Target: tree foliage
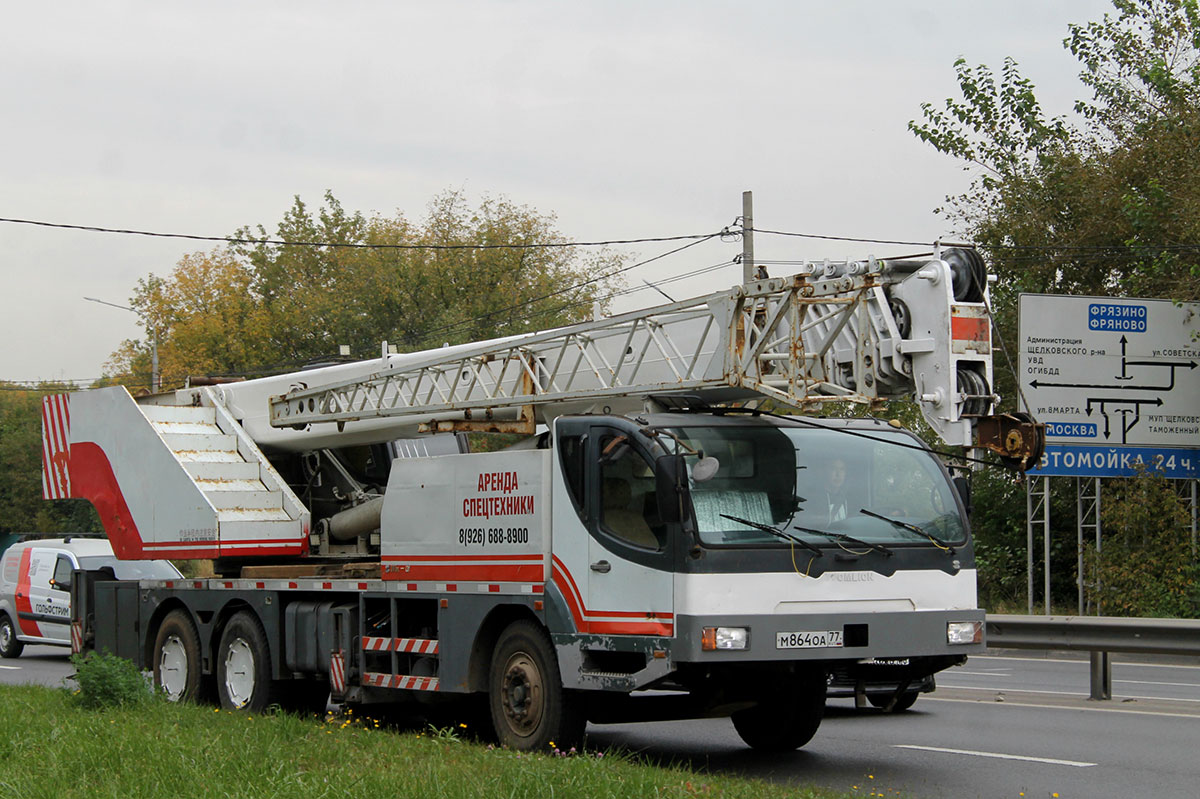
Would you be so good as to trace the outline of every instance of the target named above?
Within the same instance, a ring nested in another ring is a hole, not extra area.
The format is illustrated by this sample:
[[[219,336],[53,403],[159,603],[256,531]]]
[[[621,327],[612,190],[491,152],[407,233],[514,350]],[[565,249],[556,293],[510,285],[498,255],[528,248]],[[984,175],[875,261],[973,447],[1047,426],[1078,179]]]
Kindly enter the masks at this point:
[[[5,476],[0,482],[0,534],[36,532],[96,532],[100,530],[99,521],[91,505],[83,499],[44,503],[42,496],[41,398],[48,393],[68,391],[70,387],[47,384],[34,391],[0,382],[0,475]]]
[[[1105,615],[1200,618],[1200,565],[1188,539],[1190,520],[1187,508],[1169,481],[1159,473],[1146,472],[1134,478],[1108,482],[1102,512],[1103,537],[1099,553],[1092,542],[1085,551],[1086,573],[1090,578],[1089,595],[1100,603],[1100,608]]]
[[[1077,101],[1078,121],[1070,124],[1065,116],[1048,118],[1036,97],[1035,88],[1011,59],[1006,60],[999,79],[985,66],[969,67],[962,58],[955,64],[962,99],[948,98],[942,108],[923,104],[923,121],[908,123],[915,135],[979,173],[970,191],[951,200],[947,212],[965,235],[982,246],[1000,277],[996,300],[1008,333],[1015,325],[1015,296],[1021,292],[1147,296],[1189,300],[1200,299],[1200,160],[1194,156],[1200,148],[1200,22],[1196,0],[1113,0],[1117,15],[1106,15],[1102,21],[1070,26],[1065,45],[1082,64],[1080,79],[1093,96]]]
[[[621,260],[608,252],[586,255],[565,244],[551,217],[503,198],[486,197],[472,207],[461,192],[447,191],[431,200],[425,219],[415,224],[400,214],[386,216],[347,211],[330,192],[315,213],[298,197],[271,235],[264,226],[241,229],[234,238],[284,242],[239,244],[185,256],[167,277],[149,276],[139,281],[131,303],[158,338],[161,372],[169,383],[194,374],[246,374],[291,368],[310,360],[330,358],[345,344],[354,357],[373,357],[384,340],[408,351],[509,335],[584,320],[612,289],[612,275]],[[109,362],[109,372],[145,386],[150,341],[126,341]]]

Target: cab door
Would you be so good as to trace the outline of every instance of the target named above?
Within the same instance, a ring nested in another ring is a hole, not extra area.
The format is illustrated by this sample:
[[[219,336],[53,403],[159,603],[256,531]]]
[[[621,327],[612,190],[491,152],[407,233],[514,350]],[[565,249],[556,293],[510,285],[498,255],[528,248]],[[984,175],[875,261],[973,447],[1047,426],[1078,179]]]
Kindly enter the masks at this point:
[[[557,428],[560,467],[580,524],[586,533],[586,543],[560,540],[560,534],[567,531],[557,523],[562,516],[556,506],[555,553],[563,552],[559,564],[570,568],[577,607],[571,608],[579,631],[607,635],[674,635],[672,545],[666,526],[657,517],[654,470],[649,454],[630,424],[629,430],[618,422],[586,419],[560,419]]]

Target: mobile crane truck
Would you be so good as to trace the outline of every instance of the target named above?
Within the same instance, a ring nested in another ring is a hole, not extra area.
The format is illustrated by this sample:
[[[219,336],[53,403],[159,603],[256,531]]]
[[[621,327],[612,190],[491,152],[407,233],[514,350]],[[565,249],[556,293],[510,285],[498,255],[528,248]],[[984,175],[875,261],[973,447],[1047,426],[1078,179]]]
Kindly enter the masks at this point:
[[[823,402],[915,398],[931,428],[949,445],[985,447],[1019,468],[1036,460],[1042,435],[1029,419],[994,414],[986,268],[976,252],[959,248],[910,259],[807,263],[793,277],[757,280],[716,294],[538,333],[402,354],[265,378],[135,397],[119,386],[47,397],[44,404],[44,496],[91,500],[119,559],[212,559],[215,578],[161,580],[81,579],[73,587],[72,640],[76,651],[99,649],[132,659],[174,700],[214,697],[223,707],[257,712],[275,702],[426,703],[474,697],[487,711],[500,743],[520,750],[578,745],[587,723],[731,716],[736,732],[753,748],[789,751],[810,741],[822,718],[827,674],[836,669],[865,681],[884,672],[903,689],[985,647],[965,498],[941,461],[918,437],[882,420],[771,414],[770,407],[812,412]],[[522,443],[494,454],[464,452],[463,431],[524,432]]]

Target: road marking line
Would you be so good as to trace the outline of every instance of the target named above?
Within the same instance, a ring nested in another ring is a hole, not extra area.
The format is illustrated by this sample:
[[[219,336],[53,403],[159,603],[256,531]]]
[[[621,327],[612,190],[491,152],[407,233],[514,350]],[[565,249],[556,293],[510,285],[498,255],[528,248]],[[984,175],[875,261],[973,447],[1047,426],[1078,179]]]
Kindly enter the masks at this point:
[[[1011,669],[1003,669],[980,671],[971,671],[955,669],[952,673],[948,672],[945,676],[949,677],[966,675],[973,676],[1002,677],[1010,677],[1014,676]]]
[[[1170,686],[1175,687],[1181,687],[1200,688],[1200,684],[1194,683],[1159,682],[1151,681],[1129,680],[1120,680],[1114,679],[1113,683],[1120,683],[1146,685]]]
[[[1089,698],[1088,694],[1065,691],[1059,691],[1018,688],[1014,688],[1010,685],[1001,687],[956,684],[950,681],[939,681],[938,686],[943,687],[964,690],[996,692],[1002,695],[1006,692],[1063,696],[1067,698],[1084,699]],[[1131,695],[1119,695],[1112,698],[1116,700],[1152,700],[1172,702],[1200,703],[1200,699],[1176,697]]]
[[[11,670],[20,670],[21,668],[20,666],[16,666],[0,665],[0,669]]]
[[[1064,705],[1052,705],[1008,700],[1002,701],[990,701],[986,699],[963,699],[939,698],[924,696],[922,702],[966,703],[978,706],[1005,707],[1015,707],[1054,710],[1131,714],[1175,718],[1197,719],[1196,713],[1173,713],[1135,709]]]
[[[932,752],[973,756],[997,759],[1012,760],[1076,767],[1089,767],[1097,765],[1096,763],[1027,756],[937,747],[910,745],[893,745],[894,748],[928,751]]]

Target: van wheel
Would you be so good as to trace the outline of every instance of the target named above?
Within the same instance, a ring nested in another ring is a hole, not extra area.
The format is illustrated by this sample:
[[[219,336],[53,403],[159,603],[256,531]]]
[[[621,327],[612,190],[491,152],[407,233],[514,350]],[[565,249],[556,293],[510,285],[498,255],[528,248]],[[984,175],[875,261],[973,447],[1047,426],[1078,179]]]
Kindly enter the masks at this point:
[[[17,658],[23,650],[25,644],[18,639],[16,630],[9,616],[5,614],[0,614],[0,657],[7,658]]]
[[[533,622],[522,620],[510,625],[500,637],[493,652],[489,682],[489,701],[492,724],[500,744],[509,748],[528,751],[544,750],[552,744],[562,750],[581,745],[586,722],[575,696],[562,687],[552,643],[542,628]]]
[[[223,631],[217,653],[217,689],[221,706],[228,709],[261,712],[275,702],[270,653],[265,633],[259,620],[251,613],[242,610],[232,617]]]
[[[170,701],[196,701],[200,699],[202,680],[200,642],[190,617],[186,611],[178,609],[167,614],[159,628],[155,641],[153,659],[153,673],[155,686],[163,691]]]
[[[916,691],[911,691],[903,694],[896,700],[895,704],[891,707],[890,712],[897,713],[905,711],[912,707],[920,694]],[[867,699],[872,706],[886,711],[893,695],[889,694],[868,694]]]

